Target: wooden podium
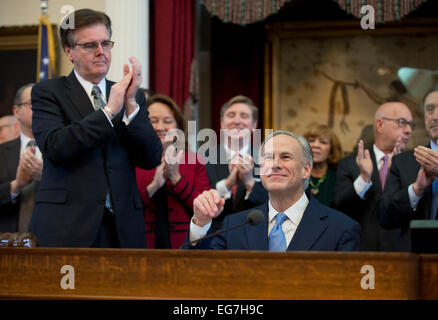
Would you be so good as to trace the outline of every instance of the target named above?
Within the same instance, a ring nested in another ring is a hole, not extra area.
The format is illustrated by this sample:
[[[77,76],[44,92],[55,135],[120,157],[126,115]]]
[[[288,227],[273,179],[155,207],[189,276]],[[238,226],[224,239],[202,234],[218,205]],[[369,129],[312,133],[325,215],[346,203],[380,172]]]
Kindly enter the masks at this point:
[[[44,248],[0,248],[0,298],[61,299],[248,299],[397,299],[438,299],[438,255],[420,255],[405,253],[379,253],[291,252],[284,253],[237,251],[95,249]]]

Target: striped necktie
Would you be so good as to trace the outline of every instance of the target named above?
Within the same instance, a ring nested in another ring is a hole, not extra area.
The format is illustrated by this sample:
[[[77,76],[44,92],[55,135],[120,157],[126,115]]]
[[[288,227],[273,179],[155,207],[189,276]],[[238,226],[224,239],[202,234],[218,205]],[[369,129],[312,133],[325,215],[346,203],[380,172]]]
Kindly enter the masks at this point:
[[[93,97],[93,105],[95,110],[98,110],[105,107],[106,105],[106,104],[103,99],[102,96],[100,88],[98,86],[94,85],[91,93]]]

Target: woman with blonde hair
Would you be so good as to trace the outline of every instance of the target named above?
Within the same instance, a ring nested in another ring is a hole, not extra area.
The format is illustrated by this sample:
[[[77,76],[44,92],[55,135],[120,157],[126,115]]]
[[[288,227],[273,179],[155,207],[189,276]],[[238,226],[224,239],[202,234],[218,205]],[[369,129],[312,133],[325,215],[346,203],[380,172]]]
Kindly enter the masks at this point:
[[[313,152],[313,167],[307,191],[311,192],[320,202],[328,206],[332,206],[333,195],[336,178],[336,171],[337,163],[342,159],[343,155],[342,147],[338,138],[331,128],[326,125],[318,124],[312,124],[308,129],[303,136],[308,140]]]

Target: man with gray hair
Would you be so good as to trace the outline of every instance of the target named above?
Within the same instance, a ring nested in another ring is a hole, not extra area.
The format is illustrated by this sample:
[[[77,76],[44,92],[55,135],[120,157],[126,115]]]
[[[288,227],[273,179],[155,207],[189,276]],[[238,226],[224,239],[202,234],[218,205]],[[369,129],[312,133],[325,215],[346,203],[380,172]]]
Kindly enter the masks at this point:
[[[269,194],[269,200],[263,204],[255,208],[230,215],[225,218],[222,225],[223,228],[238,225],[245,221],[250,211],[259,210],[263,213],[263,220],[256,226],[247,225],[224,232],[214,237],[209,241],[201,241],[197,243],[195,248],[227,249],[236,250],[264,250],[275,251],[298,250],[333,251],[352,251],[359,250],[360,240],[360,227],[358,223],[341,213],[321,204],[317,199],[304,192],[308,183],[313,163],[313,157],[311,149],[305,138],[296,136],[288,131],[276,131],[265,139],[261,149],[262,159],[260,176],[263,184]],[[196,241],[209,232],[211,220],[221,214],[224,204],[224,199],[220,197],[217,191],[213,189],[200,194],[194,201],[194,215],[191,222],[188,240]]]

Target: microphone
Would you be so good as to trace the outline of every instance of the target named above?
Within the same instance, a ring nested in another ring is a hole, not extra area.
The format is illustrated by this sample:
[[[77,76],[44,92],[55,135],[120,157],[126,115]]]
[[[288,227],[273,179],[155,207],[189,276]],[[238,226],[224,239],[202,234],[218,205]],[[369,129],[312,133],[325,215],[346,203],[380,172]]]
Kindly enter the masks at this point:
[[[241,223],[227,228],[221,229],[213,233],[209,234],[206,235],[196,240],[185,243],[181,245],[180,249],[184,249],[195,243],[200,242],[206,239],[211,238],[225,232],[241,227],[247,224],[254,226],[258,225],[262,222],[264,218],[264,214],[259,210],[252,210],[247,216],[245,221]]]

